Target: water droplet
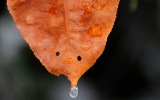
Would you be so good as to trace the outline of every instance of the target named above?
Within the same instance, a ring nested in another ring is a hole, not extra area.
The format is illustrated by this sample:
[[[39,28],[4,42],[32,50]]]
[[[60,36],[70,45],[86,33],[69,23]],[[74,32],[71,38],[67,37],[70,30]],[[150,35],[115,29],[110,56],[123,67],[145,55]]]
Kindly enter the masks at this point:
[[[75,98],[78,96],[78,87],[73,87],[72,89],[71,87],[70,97]]]

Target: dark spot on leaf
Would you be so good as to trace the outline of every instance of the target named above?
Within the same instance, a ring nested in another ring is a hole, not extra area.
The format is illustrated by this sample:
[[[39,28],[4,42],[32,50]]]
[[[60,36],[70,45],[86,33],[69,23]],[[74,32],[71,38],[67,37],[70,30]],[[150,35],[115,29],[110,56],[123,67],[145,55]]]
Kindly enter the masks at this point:
[[[56,54],[56,56],[59,56],[60,54],[61,53],[57,51]]]
[[[77,59],[79,61],[81,61],[82,57],[81,59],[81,56],[78,56]]]

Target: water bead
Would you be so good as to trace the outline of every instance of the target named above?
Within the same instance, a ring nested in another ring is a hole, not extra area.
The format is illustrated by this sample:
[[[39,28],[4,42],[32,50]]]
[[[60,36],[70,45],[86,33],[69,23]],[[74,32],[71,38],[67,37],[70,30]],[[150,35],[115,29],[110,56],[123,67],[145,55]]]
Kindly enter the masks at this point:
[[[73,87],[72,89],[71,87],[70,96],[72,98],[76,98],[78,95],[78,87]]]

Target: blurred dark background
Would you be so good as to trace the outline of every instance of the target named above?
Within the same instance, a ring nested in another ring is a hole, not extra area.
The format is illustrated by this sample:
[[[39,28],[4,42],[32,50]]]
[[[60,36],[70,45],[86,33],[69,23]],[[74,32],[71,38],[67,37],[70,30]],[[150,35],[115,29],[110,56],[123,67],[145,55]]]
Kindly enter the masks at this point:
[[[160,0],[121,0],[118,11],[117,18],[113,30],[108,38],[108,41],[104,52],[93,67],[88,70],[81,78],[78,83],[79,91],[79,96],[74,100],[160,100]],[[0,100],[72,100],[69,96],[70,86],[70,82],[68,81],[66,76],[62,75],[59,77],[54,76],[47,72],[47,71],[35,57],[27,44],[23,39],[16,27],[11,16],[8,11],[6,4],[6,0],[0,0]]]

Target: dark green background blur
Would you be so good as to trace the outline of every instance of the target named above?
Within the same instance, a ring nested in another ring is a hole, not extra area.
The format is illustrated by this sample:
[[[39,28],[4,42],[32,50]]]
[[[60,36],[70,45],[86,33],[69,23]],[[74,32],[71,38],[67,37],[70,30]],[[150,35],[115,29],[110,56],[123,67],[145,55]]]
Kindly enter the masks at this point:
[[[121,0],[118,11],[117,18],[113,30],[108,38],[108,41],[104,52],[93,67],[88,70],[81,78],[78,83],[79,91],[79,96],[74,100],[160,100],[160,0]],[[59,77],[54,76],[47,72],[47,71],[35,57],[29,47],[23,39],[16,27],[11,16],[8,11],[6,5],[6,0],[0,0],[0,100],[72,100],[69,96],[70,86],[70,82],[68,81],[66,76],[62,75]]]

